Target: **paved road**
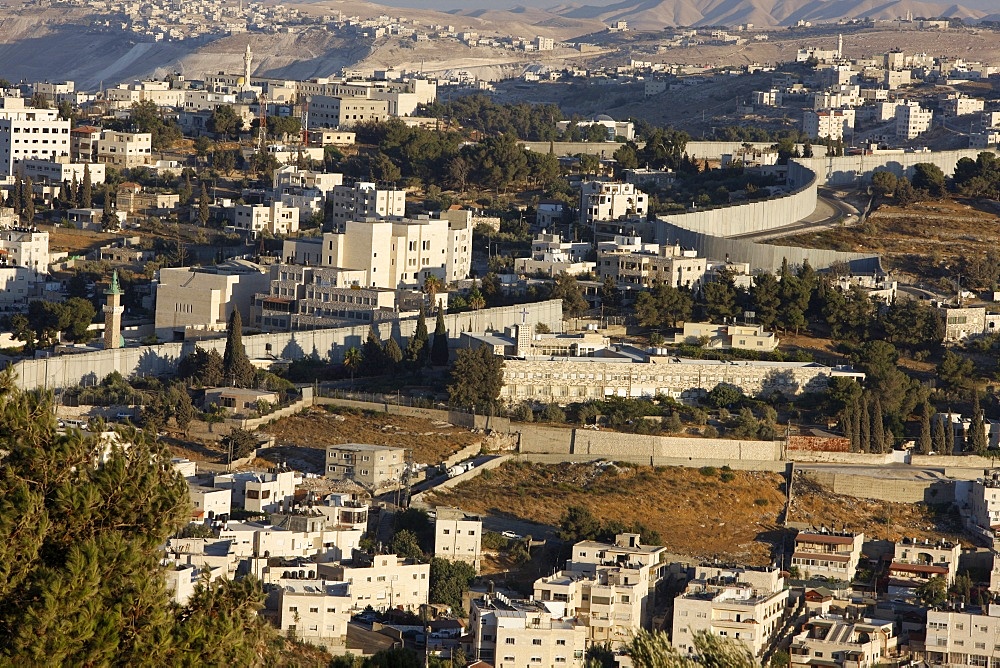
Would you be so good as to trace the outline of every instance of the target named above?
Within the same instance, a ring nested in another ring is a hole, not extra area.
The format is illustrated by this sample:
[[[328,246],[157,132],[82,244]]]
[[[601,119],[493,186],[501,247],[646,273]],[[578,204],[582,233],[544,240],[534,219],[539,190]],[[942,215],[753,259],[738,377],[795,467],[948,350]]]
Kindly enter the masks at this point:
[[[849,223],[857,220],[859,212],[854,206],[840,199],[836,191],[821,187],[817,203],[817,207],[811,215],[804,219],[780,227],[758,232],[753,232],[734,236],[729,238],[745,240],[764,240],[796,234],[808,231],[817,231],[831,227],[841,223]]]

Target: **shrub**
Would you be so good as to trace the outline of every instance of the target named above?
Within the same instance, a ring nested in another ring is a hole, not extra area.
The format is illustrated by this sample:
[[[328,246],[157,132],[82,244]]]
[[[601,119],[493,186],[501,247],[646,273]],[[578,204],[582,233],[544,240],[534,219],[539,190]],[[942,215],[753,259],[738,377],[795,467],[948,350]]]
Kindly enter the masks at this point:
[[[718,473],[716,468],[711,466],[704,466],[699,469],[700,474],[706,477],[714,477]]]
[[[702,432],[702,436],[706,438],[718,438],[719,434],[718,430],[712,425],[707,425]]]
[[[769,503],[767,499],[759,498],[754,500],[754,505],[759,506],[767,506]]]
[[[730,471],[726,471],[721,473],[720,478],[722,482],[730,482],[735,479],[735,474]]]
[[[550,403],[542,410],[542,419],[549,422],[560,423],[566,423],[566,413],[555,403]]]

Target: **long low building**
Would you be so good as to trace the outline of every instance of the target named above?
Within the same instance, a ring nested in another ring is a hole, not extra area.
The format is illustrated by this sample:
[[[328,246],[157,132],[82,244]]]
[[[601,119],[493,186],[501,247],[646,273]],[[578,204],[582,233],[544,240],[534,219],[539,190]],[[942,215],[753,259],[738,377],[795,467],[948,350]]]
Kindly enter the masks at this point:
[[[778,391],[788,396],[825,390],[831,376],[845,376],[863,378],[864,374],[842,367],[831,367],[808,362],[738,361],[707,360],[648,355],[637,349],[624,348],[602,350],[594,357],[578,357],[511,359],[505,360],[500,398],[505,401],[570,402],[614,396],[627,397],[651,397],[660,394],[676,399],[693,401],[703,396],[720,384],[734,385],[750,396],[766,396]]]

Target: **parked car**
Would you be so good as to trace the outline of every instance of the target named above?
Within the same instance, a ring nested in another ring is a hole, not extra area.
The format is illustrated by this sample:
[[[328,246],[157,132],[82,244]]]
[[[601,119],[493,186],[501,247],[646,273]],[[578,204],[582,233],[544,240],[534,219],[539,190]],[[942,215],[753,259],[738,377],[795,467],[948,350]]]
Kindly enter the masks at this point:
[[[501,534],[502,537],[513,540],[521,539],[522,536],[512,531],[503,531]]]

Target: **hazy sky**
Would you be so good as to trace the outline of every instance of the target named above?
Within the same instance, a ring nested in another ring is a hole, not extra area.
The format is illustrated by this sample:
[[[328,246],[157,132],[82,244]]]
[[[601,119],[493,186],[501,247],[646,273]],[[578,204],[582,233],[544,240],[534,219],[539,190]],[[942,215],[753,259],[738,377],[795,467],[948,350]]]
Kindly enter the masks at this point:
[[[558,0],[373,0],[378,4],[400,7],[410,7],[427,9],[450,10],[455,9],[508,8],[517,6],[548,7],[563,4]],[[946,0],[938,2],[930,1],[934,4],[946,7],[956,4],[972,9],[1000,13],[1000,0]],[[569,0],[566,4],[589,5],[602,5],[611,4],[614,0]]]

